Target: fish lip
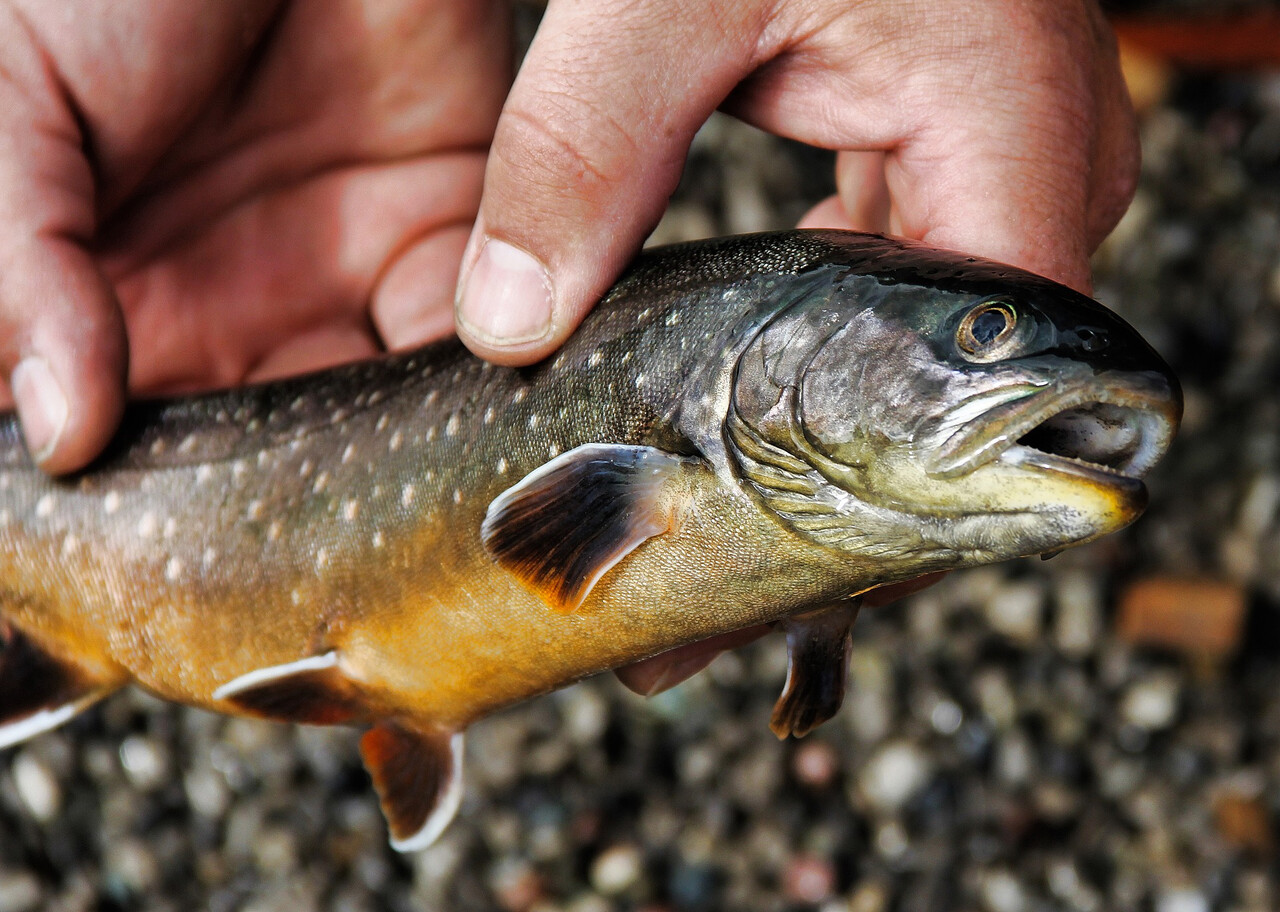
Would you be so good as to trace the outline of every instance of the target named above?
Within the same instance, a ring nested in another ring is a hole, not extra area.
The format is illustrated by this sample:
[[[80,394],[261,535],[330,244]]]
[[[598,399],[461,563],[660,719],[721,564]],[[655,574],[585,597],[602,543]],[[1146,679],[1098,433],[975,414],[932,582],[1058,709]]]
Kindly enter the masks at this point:
[[[925,459],[925,471],[933,477],[955,478],[998,460],[1002,463],[1076,476],[1094,483],[1117,488],[1142,488],[1140,479],[1157,463],[1169,446],[1180,422],[1182,406],[1180,389],[1169,375],[1156,371],[1102,371],[1087,378],[1038,387],[1025,383],[984,394],[992,398],[994,405],[946,437]],[[1086,444],[1092,433],[1106,439],[1109,424],[1123,425],[1125,444],[1122,448],[1118,442],[1106,461],[1082,458],[1080,454],[1060,453],[1027,445],[1022,439],[1033,431],[1050,425],[1053,420],[1082,425]]]

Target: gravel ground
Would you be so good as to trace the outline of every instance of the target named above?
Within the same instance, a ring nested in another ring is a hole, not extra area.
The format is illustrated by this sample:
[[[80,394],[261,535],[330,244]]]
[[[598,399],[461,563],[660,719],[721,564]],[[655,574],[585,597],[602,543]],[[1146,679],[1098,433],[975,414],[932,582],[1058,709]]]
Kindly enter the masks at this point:
[[[900,605],[864,614],[855,631],[851,692],[839,717],[801,742],[777,743],[766,726],[786,669],[779,637],[723,658],[688,684],[646,702],[604,677],[498,715],[469,733],[469,791],[458,820],[435,848],[407,858],[391,852],[350,731],[282,727],[178,709],[134,692],[113,699],[64,728],[0,756],[0,912],[36,910],[494,910],[549,912],[820,909],[824,912],[1111,910],[1262,912],[1279,906],[1274,827],[1280,810],[1280,91],[1280,77],[1181,77],[1143,122],[1146,169],[1134,209],[1097,258],[1099,295],[1141,328],[1184,378],[1189,404],[1183,435],[1151,481],[1152,509],[1132,530],[1048,562],[1024,561],[958,575]],[[830,159],[718,119],[701,133],[680,194],[658,234],[665,239],[787,226],[829,188]]]

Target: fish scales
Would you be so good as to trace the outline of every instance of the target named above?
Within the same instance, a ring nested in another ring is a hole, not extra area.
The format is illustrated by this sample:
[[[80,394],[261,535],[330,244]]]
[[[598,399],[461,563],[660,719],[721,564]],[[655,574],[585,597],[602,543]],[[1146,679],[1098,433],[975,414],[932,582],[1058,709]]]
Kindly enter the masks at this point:
[[[1111,313],[1069,290],[1016,270],[869,234],[797,231],[673,247],[643,256],[555,357],[528,369],[497,368],[472,357],[455,341],[289,380],[168,401],[135,402],[103,459],[78,477],[50,480],[31,465],[12,415],[0,420],[0,646],[0,686],[40,674],[51,696],[7,712],[0,694],[0,742],[40,731],[125,682],[187,704],[272,718],[371,725],[362,748],[400,848],[428,842],[457,805],[458,731],[491,710],[591,674],[754,625],[781,620],[796,646],[774,730],[802,734],[838,708],[851,599],[867,589],[933,572],[1088,541],[1136,517],[1146,493],[1137,479],[1166,447],[1180,407],[1175,383],[1155,354]],[[405,795],[405,756],[438,773],[437,789],[418,803]],[[1034,424],[1056,442],[1041,451],[1019,441]],[[1112,340],[1086,358],[1084,338]],[[994,386],[1004,412],[985,407]]]

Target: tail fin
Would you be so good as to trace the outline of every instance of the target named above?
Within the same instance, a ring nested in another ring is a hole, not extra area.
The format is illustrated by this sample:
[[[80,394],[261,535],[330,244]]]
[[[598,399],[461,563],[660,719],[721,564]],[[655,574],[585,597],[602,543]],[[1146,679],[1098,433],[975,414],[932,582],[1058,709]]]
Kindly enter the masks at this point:
[[[119,684],[96,681],[82,669],[50,654],[22,632],[0,618],[0,748],[5,748],[60,725],[117,688]]]

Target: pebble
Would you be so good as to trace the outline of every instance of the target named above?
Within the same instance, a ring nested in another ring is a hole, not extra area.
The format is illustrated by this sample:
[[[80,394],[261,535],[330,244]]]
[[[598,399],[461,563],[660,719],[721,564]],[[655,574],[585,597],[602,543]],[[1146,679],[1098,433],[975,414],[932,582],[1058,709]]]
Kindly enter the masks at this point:
[[[1153,577],[1131,584],[1121,593],[1116,633],[1120,639],[1131,644],[1166,647],[1190,655],[1216,659],[1227,657],[1237,650],[1243,630],[1246,604],[1244,591],[1238,584],[1199,578]]]
[[[817,790],[829,788],[840,773],[840,758],[835,748],[827,741],[811,738],[802,742],[792,756],[792,768],[797,780],[804,786]]]
[[[1043,626],[1043,616],[1045,597],[1043,586],[1037,581],[1021,581],[1007,584],[999,588],[986,603],[986,618],[992,629],[1020,645],[1033,646],[1040,638]]]
[[[1176,888],[1162,891],[1158,894],[1155,904],[1155,912],[1211,912],[1211,907],[1209,901],[1201,891],[1191,888]]]
[[[152,791],[166,784],[170,779],[170,764],[167,749],[154,739],[137,735],[128,737],[122,741],[119,751],[121,766],[132,784],[144,791]]]
[[[981,896],[984,907],[990,912],[1024,912],[1028,907],[1027,897],[1021,884],[1013,874],[1005,870],[995,870],[984,873],[981,882]]]
[[[623,894],[630,890],[641,878],[644,868],[643,854],[639,847],[633,844],[619,844],[607,848],[596,857],[590,867],[589,878],[594,889],[607,896],[615,896]]]
[[[1161,731],[1172,724],[1178,712],[1180,695],[1180,683],[1178,677],[1171,672],[1153,672],[1135,682],[1126,689],[1120,704],[1121,716],[1129,723],[1147,731]]]
[[[783,874],[783,893],[792,902],[808,904],[819,904],[830,898],[834,894],[836,883],[836,871],[830,860],[822,857],[811,855],[800,855],[789,859]]]
[[[44,894],[40,883],[31,872],[0,869],[0,912],[34,912],[42,906]]]
[[[62,794],[60,785],[50,770],[34,752],[30,749],[21,751],[13,762],[12,773],[18,794],[32,816],[39,821],[47,823],[57,816],[62,805]]]
[[[900,740],[886,743],[873,754],[857,776],[859,790],[875,810],[884,813],[897,812],[923,789],[933,773],[929,756],[914,743]]]

